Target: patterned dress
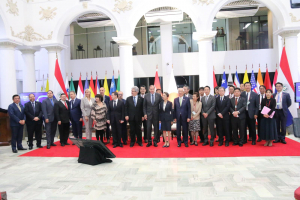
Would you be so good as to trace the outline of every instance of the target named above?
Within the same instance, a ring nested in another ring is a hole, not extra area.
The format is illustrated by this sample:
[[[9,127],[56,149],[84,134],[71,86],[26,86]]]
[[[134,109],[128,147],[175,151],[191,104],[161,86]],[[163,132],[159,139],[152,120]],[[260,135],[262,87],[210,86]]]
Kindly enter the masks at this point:
[[[107,112],[107,108],[104,102],[102,106],[100,106],[95,102],[92,106],[91,114],[91,118],[94,120],[96,120],[95,127],[93,127],[97,130],[102,130],[106,129],[106,123],[107,119],[106,118]]]

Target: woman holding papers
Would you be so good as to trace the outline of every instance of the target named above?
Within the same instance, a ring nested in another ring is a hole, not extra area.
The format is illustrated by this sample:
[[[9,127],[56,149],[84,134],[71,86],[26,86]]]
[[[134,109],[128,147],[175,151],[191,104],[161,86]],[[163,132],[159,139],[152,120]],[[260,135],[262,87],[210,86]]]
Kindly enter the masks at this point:
[[[275,113],[276,101],[272,96],[272,90],[268,89],[266,92],[266,98],[262,100],[261,104],[262,108],[261,115],[262,115],[260,131],[261,133],[261,138],[262,140],[266,140],[266,143],[263,145],[266,146],[272,146],[272,140],[276,140],[278,139],[277,130],[276,121],[274,113]]]

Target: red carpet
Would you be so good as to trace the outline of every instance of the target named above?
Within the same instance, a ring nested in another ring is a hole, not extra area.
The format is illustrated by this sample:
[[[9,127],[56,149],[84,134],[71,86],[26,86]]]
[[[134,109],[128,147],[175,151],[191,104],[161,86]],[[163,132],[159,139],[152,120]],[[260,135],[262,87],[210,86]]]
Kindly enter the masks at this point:
[[[164,142],[160,142],[157,147],[152,146],[147,148],[145,143],[143,143],[143,147],[141,147],[136,144],[131,149],[128,143],[126,146],[125,144],[123,148],[119,147],[115,148],[114,149],[112,144],[108,144],[107,147],[115,154],[117,158],[177,158],[200,157],[245,157],[268,156],[300,156],[300,143],[297,142],[290,139],[286,138],[287,144],[277,143],[271,147],[267,147],[263,146],[265,142],[257,142],[257,145],[253,146],[250,141],[242,147],[236,146],[232,146],[232,142],[230,142],[230,146],[228,147],[223,146],[219,147],[217,142],[215,142],[213,147],[207,146],[202,146],[202,144],[198,143],[199,146],[189,145],[188,149],[183,145],[179,148],[177,145],[177,139],[173,138],[170,143],[170,148],[162,148]],[[52,147],[49,150],[45,147],[40,149],[36,149],[24,154],[19,156],[44,157],[79,157],[79,148],[74,145],[65,146],[65,147],[60,146],[59,140],[56,147]]]

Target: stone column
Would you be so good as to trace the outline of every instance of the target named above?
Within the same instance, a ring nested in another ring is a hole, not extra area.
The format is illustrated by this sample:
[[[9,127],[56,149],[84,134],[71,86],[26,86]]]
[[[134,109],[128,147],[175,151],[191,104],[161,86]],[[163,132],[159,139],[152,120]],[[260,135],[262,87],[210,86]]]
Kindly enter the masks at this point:
[[[23,92],[36,92],[36,84],[35,65],[35,57],[34,53],[37,51],[34,49],[28,48],[26,49],[18,49],[21,51],[25,66],[23,70]]]
[[[117,42],[119,46],[120,60],[119,68],[120,72],[120,78],[121,80],[120,85],[120,89],[123,93],[123,95],[125,99],[129,96],[131,96],[131,89],[134,85],[134,75],[133,68],[132,49],[132,45],[136,43],[137,43],[138,40],[133,36],[131,37],[113,37],[112,39],[116,42]]]

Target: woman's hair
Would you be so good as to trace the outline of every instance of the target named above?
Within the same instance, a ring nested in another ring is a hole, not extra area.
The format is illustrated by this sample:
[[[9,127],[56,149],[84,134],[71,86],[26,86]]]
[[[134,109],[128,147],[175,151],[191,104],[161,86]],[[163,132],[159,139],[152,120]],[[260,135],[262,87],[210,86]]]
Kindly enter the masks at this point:
[[[169,93],[165,92],[162,94],[164,94],[168,97],[169,97]]]
[[[95,99],[98,98],[100,99],[100,102],[103,102],[103,96],[101,94],[97,94],[95,97]]]
[[[273,91],[271,89],[267,89],[266,92],[270,91],[272,95]]]
[[[194,92],[193,95],[196,95],[197,99],[197,101],[200,101],[199,94],[198,92]]]
[[[84,94],[86,91],[90,92],[91,95],[91,91],[89,89],[85,89],[85,90]],[[86,95],[85,96],[86,98]]]

